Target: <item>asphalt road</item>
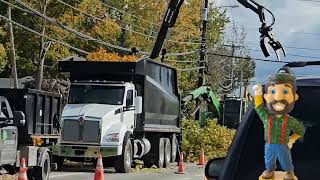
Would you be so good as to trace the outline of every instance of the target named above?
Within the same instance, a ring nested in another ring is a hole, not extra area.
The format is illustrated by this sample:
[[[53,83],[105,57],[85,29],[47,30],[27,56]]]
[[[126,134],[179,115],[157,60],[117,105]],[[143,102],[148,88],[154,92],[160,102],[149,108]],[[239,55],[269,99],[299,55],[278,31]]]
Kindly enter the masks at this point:
[[[119,174],[115,173],[113,169],[105,169],[105,179],[108,180],[205,180],[204,171],[204,166],[199,166],[195,164],[187,163],[189,164],[185,164],[185,174],[175,174],[179,166],[173,165],[166,169],[160,169],[162,170],[156,169],[150,170],[142,169],[138,171],[136,170],[128,174]],[[84,167],[70,167],[66,168],[61,172],[52,172],[50,175],[50,180],[94,180],[94,170],[92,167],[88,167],[82,166]]]

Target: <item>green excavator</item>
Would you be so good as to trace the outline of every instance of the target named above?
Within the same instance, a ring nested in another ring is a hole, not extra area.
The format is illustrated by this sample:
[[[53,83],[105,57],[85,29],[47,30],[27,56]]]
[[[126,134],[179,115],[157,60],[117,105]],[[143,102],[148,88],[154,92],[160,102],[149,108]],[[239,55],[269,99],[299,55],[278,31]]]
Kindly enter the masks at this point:
[[[199,109],[199,121],[201,127],[205,126],[205,122],[208,117],[210,117],[220,119],[222,116],[222,110],[219,99],[217,97],[213,91],[209,86],[202,86],[198,88],[189,93],[187,96],[182,99],[182,108],[184,113],[188,116],[193,116]],[[187,106],[187,104],[194,100],[198,100],[200,101],[199,105],[194,113],[189,113]]]

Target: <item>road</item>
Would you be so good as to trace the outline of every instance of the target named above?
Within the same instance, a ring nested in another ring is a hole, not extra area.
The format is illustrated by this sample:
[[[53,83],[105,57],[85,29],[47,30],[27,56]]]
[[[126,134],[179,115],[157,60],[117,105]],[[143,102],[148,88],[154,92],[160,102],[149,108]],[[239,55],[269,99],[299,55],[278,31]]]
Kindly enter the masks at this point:
[[[150,170],[142,169],[137,172],[137,170],[133,170],[133,172],[126,174],[120,174],[114,173],[114,169],[105,169],[105,179],[108,180],[143,180],[141,179],[148,180],[205,180],[204,173],[204,166],[197,166],[196,164],[186,163],[185,166],[185,174],[175,174],[178,168],[176,165],[172,165],[170,168],[164,169],[158,170],[160,169],[154,169]],[[94,169],[87,167],[80,167],[75,168],[66,168],[61,172],[52,172],[50,175],[50,180],[93,180],[94,174]]]

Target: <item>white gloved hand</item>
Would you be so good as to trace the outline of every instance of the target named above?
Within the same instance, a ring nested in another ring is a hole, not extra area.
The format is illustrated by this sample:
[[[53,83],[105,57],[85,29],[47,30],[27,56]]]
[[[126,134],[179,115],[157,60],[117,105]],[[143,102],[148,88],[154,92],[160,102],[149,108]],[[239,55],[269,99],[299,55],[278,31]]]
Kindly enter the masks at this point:
[[[254,95],[255,96],[263,95],[262,89],[262,85],[261,84],[258,84],[254,85],[252,89],[253,89]]]

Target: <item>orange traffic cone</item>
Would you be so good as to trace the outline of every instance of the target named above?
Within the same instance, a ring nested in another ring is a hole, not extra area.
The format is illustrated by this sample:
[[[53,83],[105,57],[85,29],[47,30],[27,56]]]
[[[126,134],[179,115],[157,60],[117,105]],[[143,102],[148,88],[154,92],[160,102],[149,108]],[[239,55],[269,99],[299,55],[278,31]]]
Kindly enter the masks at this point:
[[[94,180],[104,180],[104,169],[102,161],[102,157],[101,154],[99,154],[96,167],[95,173]]]
[[[205,165],[205,159],[204,150],[201,150],[201,153],[199,159],[199,164],[197,165]]]
[[[28,180],[27,175],[27,170],[26,165],[25,158],[21,158],[21,161],[19,173],[18,180]]]
[[[183,159],[183,152],[182,154],[181,152],[180,157],[179,163],[178,172],[175,173],[179,174],[184,174],[185,172],[184,171],[185,169]]]

